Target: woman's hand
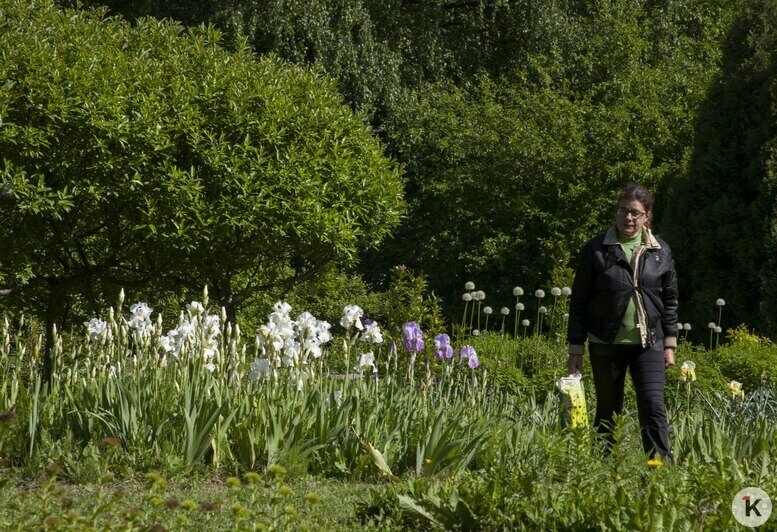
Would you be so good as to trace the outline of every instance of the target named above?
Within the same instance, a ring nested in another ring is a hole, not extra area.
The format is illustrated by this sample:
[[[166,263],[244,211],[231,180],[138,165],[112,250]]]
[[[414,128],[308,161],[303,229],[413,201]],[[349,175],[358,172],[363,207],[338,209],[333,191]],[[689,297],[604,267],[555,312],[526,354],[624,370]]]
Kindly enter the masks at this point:
[[[664,351],[664,355],[665,369],[667,369],[675,364],[674,351],[674,349],[669,348],[665,348]]]
[[[578,372],[582,373],[582,355],[570,354],[568,357],[568,374],[573,374]]]

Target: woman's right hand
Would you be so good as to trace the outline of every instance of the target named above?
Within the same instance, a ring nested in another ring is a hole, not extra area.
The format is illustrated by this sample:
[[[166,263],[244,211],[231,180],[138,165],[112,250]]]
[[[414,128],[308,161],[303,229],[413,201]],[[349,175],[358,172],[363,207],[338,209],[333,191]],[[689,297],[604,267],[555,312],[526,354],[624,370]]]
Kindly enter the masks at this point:
[[[570,354],[567,361],[568,367],[568,374],[573,374],[578,372],[582,373],[582,355],[574,354]]]

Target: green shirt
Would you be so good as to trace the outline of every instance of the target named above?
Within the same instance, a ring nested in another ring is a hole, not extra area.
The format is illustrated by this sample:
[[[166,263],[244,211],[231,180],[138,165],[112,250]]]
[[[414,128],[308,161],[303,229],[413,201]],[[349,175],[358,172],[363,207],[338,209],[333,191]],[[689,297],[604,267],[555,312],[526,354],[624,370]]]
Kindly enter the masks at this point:
[[[615,338],[612,344],[632,344],[641,345],[640,331],[637,327],[638,321],[636,307],[636,293],[629,301],[623,320]],[[633,269],[637,265],[633,264],[633,258],[636,251],[642,243],[642,231],[633,237],[629,237],[618,232],[618,238],[627,258],[632,265]],[[589,342],[598,343],[607,343],[602,340],[589,333]]]

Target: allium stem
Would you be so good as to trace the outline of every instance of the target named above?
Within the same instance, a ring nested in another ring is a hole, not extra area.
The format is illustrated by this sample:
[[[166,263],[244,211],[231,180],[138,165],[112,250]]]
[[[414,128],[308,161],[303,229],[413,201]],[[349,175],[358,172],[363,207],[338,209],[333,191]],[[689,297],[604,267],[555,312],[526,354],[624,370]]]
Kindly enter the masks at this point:
[[[550,326],[549,327],[549,331],[552,337],[553,332],[553,328],[556,308],[557,304],[557,301],[558,297],[554,295],[554,302],[549,312],[551,316]]]
[[[517,338],[518,333],[518,329],[520,310],[517,309],[517,306],[519,302],[520,296],[516,296],[516,310],[514,328],[514,337]]]

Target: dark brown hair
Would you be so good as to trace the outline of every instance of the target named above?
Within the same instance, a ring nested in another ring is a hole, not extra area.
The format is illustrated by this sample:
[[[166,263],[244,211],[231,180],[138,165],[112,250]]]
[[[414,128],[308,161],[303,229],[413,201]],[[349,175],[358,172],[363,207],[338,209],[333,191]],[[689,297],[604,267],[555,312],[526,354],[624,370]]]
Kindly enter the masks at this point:
[[[629,182],[618,192],[617,202],[636,200],[640,202],[648,213],[652,212],[654,200],[652,193],[646,188],[634,182]]]

